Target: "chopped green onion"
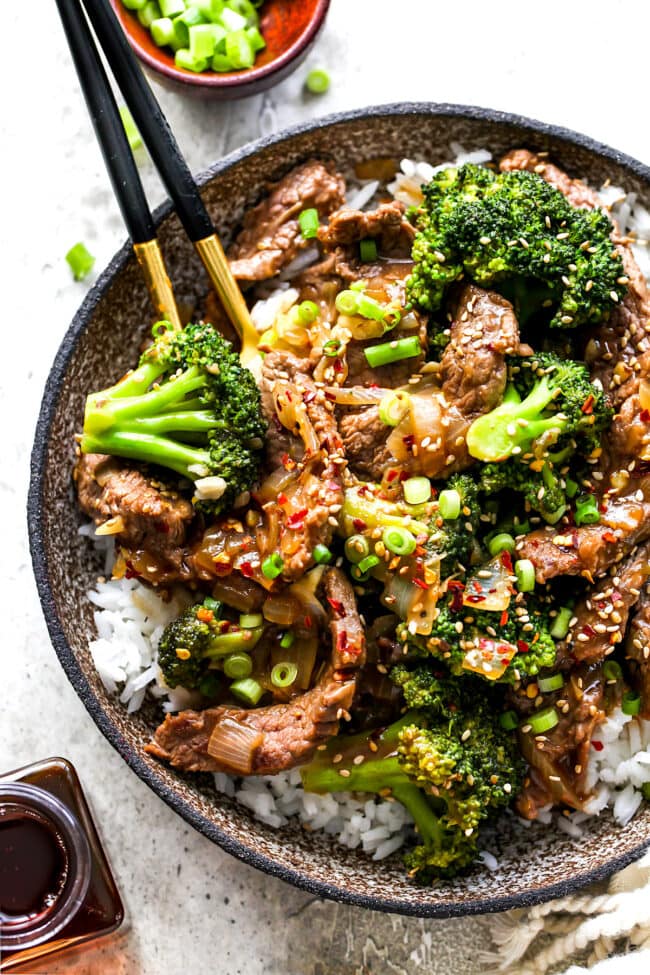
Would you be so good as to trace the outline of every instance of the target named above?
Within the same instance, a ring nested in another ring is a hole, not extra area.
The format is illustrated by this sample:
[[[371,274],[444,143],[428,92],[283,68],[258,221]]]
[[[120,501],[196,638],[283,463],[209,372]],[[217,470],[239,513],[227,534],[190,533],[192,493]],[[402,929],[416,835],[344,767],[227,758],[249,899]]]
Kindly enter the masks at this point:
[[[230,60],[234,68],[239,70],[249,68],[254,64],[255,56],[252,46],[244,29],[232,31],[226,35],[225,42],[225,51],[226,55]]]
[[[244,17],[249,25],[255,25],[259,23],[259,16],[251,0],[227,0],[229,7],[241,16]]]
[[[324,343],[322,352],[325,356],[334,358],[338,355],[341,349],[341,344],[340,340],[336,339],[330,339]]]
[[[318,318],[319,314],[319,310],[318,306],[315,302],[307,300],[300,303],[297,307],[297,317],[299,322],[304,325],[310,324]]]
[[[132,10],[139,10],[145,6],[146,0],[123,0],[123,3],[126,8]]]
[[[215,52],[218,36],[215,32],[215,25],[207,24],[199,24],[189,28],[189,49],[193,57],[198,58],[211,58]]]
[[[307,75],[305,82],[308,91],[313,94],[323,94],[330,88],[330,78],[328,73],[323,69],[316,68],[311,70]]]
[[[359,294],[351,290],[344,290],[337,295],[335,302],[335,306],[338,312],[345,315],[353,315],[357,314],[358,308]]]
[[[70,267],[75,280],[80,281],[86,278],[94,266],[95,259],[90,253],[82,242],[78,242],[65,254],[65,258]]]
[[[360,240],[359,247],[360,258],[362,262],[367,263],[374,261],[377,259],[378,254],[376,241],[372,238]]]
[[[522,522],[514,522],[513,527],[513,531],[517,536],[522,535],[528,534],[531,530],[530,521],[524,521]]]
[[[605,662],[603,669],[603,674],[607,681],[617,681],[622,679],[622,669],[618,662],[611,660]]]
[[[317,209],[313,208],[309,208],[300,212],[298,219],[300,229],[304,239],[316,238],[319,225],[319,218]]]
[[[221,611],[222,605],[220,601],[215,599],[211,597],[205,597],[203,601],[203,607],[212,611],[215,615],[219,615]]]
[[[646,782],[641,785],[641,791],[643,796],[645,800],[650,801],[650,782]]]
[[[263,37],[257,26],[251,26],[246,29],[246,34],[253,50],[256,53],[266,47],[266,42]]]
[[[159,5],[164,18],[172,18],[184,13],[186,6],[184,0],[159,0]]]
[[[363,572],[360,569],[359,565],[352,565],[350,569],[350,573],[353,579],[357,582],[363,582],[367,581],[370,577],[369,571]]]
[[[120,114],[127,138],[131,149],[136,150],[142,146],[142,140],[139,131],[136,126],[130,111],[127,106],[120,107]]]
[[[511,731],[516,729],[518,725],[518,719],[516,713],[512,710],[508,710],[499,715],[499,723],[504,730]]]
[[[374,368],[394,363],[401,360],[419,356],[421,352],[421,344],[418,336],[412,336],[364,348],[364,354],[369,365]]]
[[[494,536],[488,543],[488,548],[490,555],[495,556],[504,551],[511,553],[515,552],[515,541],[511,534],[502,532]]]
[[[540,734],[552,729],[559,723],[559,717],[555,708],[551,706],[538,711],[531,716],[529,722],[531,729],[534,734]]]
[[[402,556],[410,555],[416,548],[416,540],[413,534],[406,529],[398,526],[390,526],[385,529],[382,536],[382,540],[387,549],[391,552],[397,555]]]
[[[174,23],[170,17],[163,17],[153,21],[150,27],[150,31],[153,41],[158,47],[173,46],[176,38]]]
[[[574,517],[576,525],[580,526],[594,524],[600,522],[600,516],[596,499],[593,495],[581,495],[576,502],[576,508]]]
[[[180,68],[196,73],[200,73],[206,69],[208,62],[206,58],[195,58],[188,48],[179,48],[175,53],[175,65]]]
[[[383,305],[371,297],[362,292],[357,294],[357,313],[365,318],[376,321],[384,321],[386,314],[386,310]]]
[[[143,7],[139,9],[137,14],[139,22],[147,29],[150,29],[152,22],[161,17],[161,13],[160,8],[156,0],[147,0]]]
[[[547,677],[539,678],[537,682],[541,692],[546,693],[562,688],[564,685],[564,678],[562,674],[555,674]]]
[[[565,478],[565,493],[567,497],[571,499],[571,498],[575,497],[579,489],[579,486],[577,482],[569,477]]]
[[[350,537],[345,541],[344,551],[347,558],[350,562],[355,564],[360,562],[370,553],[370,549],[368,539],[362,535],[358,534]]]
[[[392,427],[397,426],[409,410],[411,401],[410,395],[406,392],[391,390],[384,394],[379,404],[379,415],[381,422],[388,426]]]
[[[298,669],[296,664],[292,662],[282,662],[277,664],[272,668],[271,675],[271,681],[274,686],[280,688],[290,687],[295,681],[298,673]]]
[[[623,696],[621,707],[624,714],[633,716],[639,714],[641,707],[640,695],[636,692],[630,691]]]
[[[211,62],[211,66],[213,71],[221,73],[233,70],[233,66],[229,58],[223,53],[218,52],[214,55]]]
[[[246,17],[238,13],[229,7],[224,7],[220,15],[219,19],[222,24],[229,32],[236,33],[242,31],[248,26]]]
[[[555,639],[563,639],[567,636],[571,619],[573,615],[573,610],[569,607],[563,607],[558,612],[550,628],[550,635]]]
[[[403,482],[403,492],[405,501],[409,504],[413,505],[417,505],[425,503],[431,499],[431,485],[429,479],[423,476],[417,476],[410,478]]]
[[[360,279],[356,281],[349,284],[349,290],[356,292],[361,292],[365,290],[367,286],[368,282],[366,279]]]
[[[331,562],[333,556],[331,551],[325,544],[318,544],[314,547],[313,554],[314,561],[318,564],[327,564]]]
[[[224,672],[227,677],[231,679],[240,679],[249,677],[253,669],[253,661],[249,654],[243,653],[233,653],[225,658],[223,666]]]
[[[283,560],[279,553],[275,552],[263,559],[261,570],[266,579],[276,579],[281,573],[284,566]]]
[[[358,565],[358,569],[360,573],[365,574],[380,563],[380,558],[374,554],[370,554],[361,560]]]
[[[516,560],[514,567],[515,574],[517,581],[517,585],[520,592],[530,592],[534,590],[535,586],[535,569],[531,560],[527,559]]]
[[[439,503],[438,510],[439,515],[445,520],[454,520],[459,517],[461,510],[461,497],[459,492],[455,489],[446,489],[440,492],[438,503]]]
[[[230,692],[239,699],[250,706],[254,706],[258,703],[264,692],[263,687],[254,679],[249,677],[233,681],[230,686]]]
[[[262,614],[256,613],[250,614],[241,614],[239,620],[239,624],[242,629],[254,629],[263,625],[263,618]]]
[[[282,637],[280,641],[280,647],[283,649],[289,649],[293,644],[295,640],[295,634],[289,630]]]
[[[194,4],[200,11],[203,17],[208,21],[214,23],[221,14],[224,8],[224,0],[194,0]]]

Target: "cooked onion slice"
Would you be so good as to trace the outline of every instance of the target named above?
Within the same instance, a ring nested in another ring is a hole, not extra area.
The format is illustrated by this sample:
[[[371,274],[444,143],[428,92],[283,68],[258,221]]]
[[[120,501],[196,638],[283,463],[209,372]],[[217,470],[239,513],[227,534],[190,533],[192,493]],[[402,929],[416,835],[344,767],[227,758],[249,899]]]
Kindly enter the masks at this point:
[[[94,533],[98,536],[108,536],[120,533],[124,531],[125,527],[124,519],[120,514],[109,519],[102,524],[97,526]]]
[[[476,673],[489,680],[496,680],[501,677],[517,653],[517,647],[505,641],[480,636],[476,646],[466,652],[462,665],[463,669]]]
[[[239,723],[230,718],[225,718],[216,725],[207,744],[207,752],[216,761],[225,768],[242,775],[252,774],[254,754],[261,744],[264,738],[264,734],[258,730]]]
[[[493,611],[497,612],[506,610],[509,606],[512,592],[511,571],[508,567],[504,552],[500,554],[488,562],[480,566],[476,573],[468,580],[463,595],[463,605],[480,610]]]

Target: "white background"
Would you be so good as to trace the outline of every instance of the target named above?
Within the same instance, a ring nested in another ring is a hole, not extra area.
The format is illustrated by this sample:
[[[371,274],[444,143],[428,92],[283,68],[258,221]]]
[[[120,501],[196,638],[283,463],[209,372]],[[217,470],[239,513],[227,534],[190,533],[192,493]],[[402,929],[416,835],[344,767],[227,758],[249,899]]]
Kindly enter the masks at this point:
[[[100,822],[129,913],[129,928],[116,941],[61,963],[50,962],[34,971],[91,975],[171,975],[179,972],[227,975],[400,975],[423,972],[474,975],[483,969],[476,956],[487,937],[479,920],[429,922],[378,915],[321,902],[239,864],[186,826],[130,772],[96,729],[68,684],[50,646],[37,601],[26,544],[25,507],[29,451],[42,388],[56,349],[89,284],[72,282],[63,256],[71,245],[82,239],[96,256],[98,272],[126,237],[76,82],[52,0],[2,4],[2,54],[0,58],[0,222],[1,342],[0,565],[2,570],[0,664],[0,770],[6,770],[51,754],[64,754],[76,764]],[[243,143],[273,129],[339,109],[404,100],[452,101],[508,110],[575,128],[650,163],[650,129],[646,117],[648,82],[648,6],[640,0],[526,2],[473,0],[333,0],[327,25],[306,67],[266,95],[224,105],[200,104],[156,90],[191,166],[196,172]],[[325,64],[333,78],[329,94],[305,99],[301,86],[309,64]],[[144,151],[138,160],[152,206],[163,199],[161,188]]]

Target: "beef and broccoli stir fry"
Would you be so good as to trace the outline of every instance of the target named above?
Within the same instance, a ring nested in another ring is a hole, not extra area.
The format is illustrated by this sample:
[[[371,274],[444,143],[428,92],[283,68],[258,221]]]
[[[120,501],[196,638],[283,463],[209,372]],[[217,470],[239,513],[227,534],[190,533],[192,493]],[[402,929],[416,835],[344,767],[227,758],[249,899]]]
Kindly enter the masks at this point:
[[[476,860],[479,825],[509,804],[529,820],[550,804],[581,810],[590,797],[587,771],[593,731],[616,706],[650,718],[650,298],[630,246],[588,185],[558,170],[547,158],[520,148],[491,168],[468,164],[436,171],[411,209],[380,191],[370,211],[345,207],[345,179],[326,163],[311,160],[290,171],[246,217],[229,257],[251,305],[263,299],[258,362],[242,364],[215,295],[208,295],[202,319],[178,332],[160,322],[137,367],[109,389],[89,395],[75,476],[80,506],[119,545],[114,574],[134,576],[163,592],[179,584],[191,589],[195,602],[163,633],[157,659],[165,683],[191,692],[194,708],[166,716],[147,748],[180,770],[269,775],[301,765],[304,788],[320,793],[350,791],[395,798],[413,814],[419,842],[405,857],[409,874],[423,880],[452,875]]]

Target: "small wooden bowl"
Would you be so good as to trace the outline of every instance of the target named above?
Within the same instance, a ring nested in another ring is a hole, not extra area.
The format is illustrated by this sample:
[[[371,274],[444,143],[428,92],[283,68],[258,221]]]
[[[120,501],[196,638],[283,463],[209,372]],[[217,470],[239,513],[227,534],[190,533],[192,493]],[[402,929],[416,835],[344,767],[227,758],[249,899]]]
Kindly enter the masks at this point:
[[[324,23],[331,0],[265,0],[261,10],[260,30],[266,42],[266,48],[259,53],[253,68],[225,73],[206,71],[198,74],[176,67],[171,51],[156,46],[149,31],[141,25],[135,13],[125,8],[120,0],[110,0],[113,9],[126,34],[132,49],[160,83],[171,90],[201,99],[228,100],[252,95],[268,89],[286,78],[302,63],[311,49]]]

